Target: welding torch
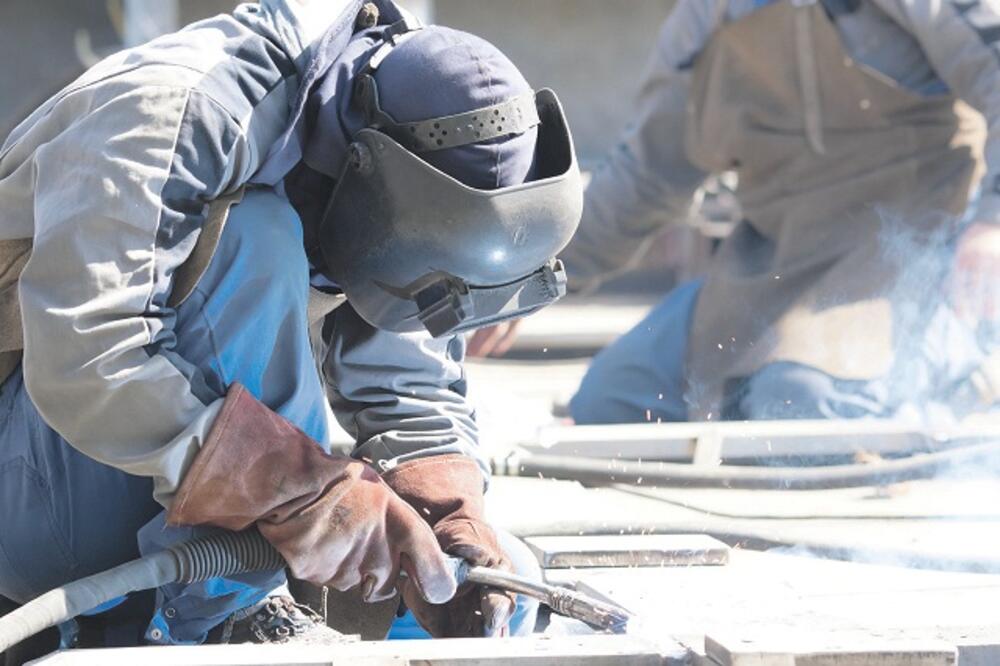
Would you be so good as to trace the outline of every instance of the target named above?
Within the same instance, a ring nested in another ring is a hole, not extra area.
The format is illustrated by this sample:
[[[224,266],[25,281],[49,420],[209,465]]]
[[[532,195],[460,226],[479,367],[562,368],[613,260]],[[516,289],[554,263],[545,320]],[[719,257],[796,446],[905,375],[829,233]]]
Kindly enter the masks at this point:
[[[593,628],[614,633],[625,633],[629,622],[632,618],[631,614],[625,609],[571,589],[551,585],[502,570],[479,566],[473,566],[463,559],[451,557],[449,561],[454,569],[456,581],[460,584],[466,583],[485,586],[534,598],[547,606],[557,614],[584,622]]]
[[[240,533],[224,532],[177,544],[167,549],[70,583],[46,593],[16,610],[0,618],[0,652],[48,628],[58,625],[128,594],[174,583],[188,584],[250,572],[279,570],[287,566],[282,557],[254,528]],[[552,586],[504,571],[471,565],[459,558],[449,558],[457,582],[481,585],[525,595],[537,599],[559,614],[580,620],[595,628],[623,634],[631,617],[626,610],[572,590]]]

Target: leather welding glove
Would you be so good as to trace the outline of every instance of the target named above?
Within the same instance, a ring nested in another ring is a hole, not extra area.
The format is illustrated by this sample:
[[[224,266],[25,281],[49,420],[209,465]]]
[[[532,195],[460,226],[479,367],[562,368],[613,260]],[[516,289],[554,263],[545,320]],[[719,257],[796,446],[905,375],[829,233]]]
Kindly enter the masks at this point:
[[[217,526],[237,532],[256,524],[261,534],[280,552],[297,578],[345,591],[361,584],[365,601],[378,601],[393,597],[402,568],[426,600],[440,604],[452,598],[456,589],[455,577],[431,530],[411,506],[398,497],[368,465],[350,458],[327,455],[316,442],[253,397],[242,385],[233,384],[204,444],[182,482],[168,515],[170,524]]]
[[[495,533],[484,519],[484,479],[476,462],[466,456],[454,454],[429,457],[403,463],[386,473],[383,478],[397,494],[418,510],[432,527],[442,550],[475,565],[513,571],[510,560],[498,544]],[[424,628],[434,637],[472,637],[505,635],[515,607],[516,595],[494,589],[471,585],[461,586],[452,601],[442,605],[426,602],[408,580],[399,585],[404,601]]]

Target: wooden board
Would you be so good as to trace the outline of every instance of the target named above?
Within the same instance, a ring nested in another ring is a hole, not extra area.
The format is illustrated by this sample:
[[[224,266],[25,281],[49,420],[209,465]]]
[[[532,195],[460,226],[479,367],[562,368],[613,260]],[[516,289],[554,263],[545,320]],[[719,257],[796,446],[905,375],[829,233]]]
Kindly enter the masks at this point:
[[[1000,597],[1000,576],[926,571],[733,550],[729,566],[688,568],[576,570],[579,591],[615,601],[640,617],[634,627],[639,636],[669,635],[691,647],[700,648],[706,637],[734,637],[764,645],[776,636],[788,638],[785,647],[794,646],[793,640],[802,636],[820,637],[805,648],[832,645],[848,635],[858,648],[911,646],[922,641],[942,641],[962,655],[961,665],[1000,664],[1000,618],[995,611],[996,599]]]
[[[957,650],[946,642],[923,639],[898,640],[894,641],[872,637],[869,633],[843,632],[834,635],[797,632],[783,632],[772,636],[754,636],[750,634],[739,634],[724,636],[706,636],[705,651],[707,657],[720,666],[955,666],[957,658]]]
[[[511,639],[452,639],[419,641],[366,642],[330,647],[301,647],[286,645],[264,646],[250,645],[184,647],[154,647],[102,650],[69,650],[32,662],[36,666],[211,666],[506,666],[616,666],[623,663],[632,666],[679,666],[687,659],[684,649],[670,642],[650,641],[628,636],[597,636],[515,638]]]

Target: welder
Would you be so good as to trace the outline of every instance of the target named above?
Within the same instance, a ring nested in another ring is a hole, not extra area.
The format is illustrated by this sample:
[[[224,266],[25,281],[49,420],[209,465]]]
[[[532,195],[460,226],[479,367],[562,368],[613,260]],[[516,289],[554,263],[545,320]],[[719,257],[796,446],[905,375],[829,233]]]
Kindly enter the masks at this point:
[[[551,91],[534,92],[513,64],[492,45],[467,33],[419,24],[391,2],[263,0],[106,59],[40,107],[10,135],[0,158],[0,525],[0,596],[20,604],[54,587],[208,531],[256,529],[282,554],[296,578],[340,590],[359,589],[366,602],[401,595],[418,622],[434,636],[491,636],[532,631],[532,606],[496,590],[457,585],[444,553],[510,571],[524,546],[493,530],[483,514],[488,469],[478,450],[474,410],[466,398],[463,331],[541,308],[564,292],[565,273],[554,257],[576,230],[583,192],[562,110]],[[331,639],[328,628],[288,596],[283,570],[162,588],[141,619],[141,640],[154,644]],[[358,443],[350,458],[329,453],[329,408]],[[108,643],[130,644],[124,624],[107,622]]]
[[[743,219],[717,249],[704,279],[680,285],[642,322],[596,357],[569,408],[577,424],[732,419],[888,417],[935,410],[947,419],[991,407],[982,372],[994,348],[1000,272],[1000,21],[996,3],[973,0],[679,0],[663,27],[622,140],[592,176],[579,232],[563,254],[572,290],[585,292],[632,265],[667,222],[684,222],[708,175],[735,171]],[[512,333],[498,328],[477,335],[472,354],[511,344]]]

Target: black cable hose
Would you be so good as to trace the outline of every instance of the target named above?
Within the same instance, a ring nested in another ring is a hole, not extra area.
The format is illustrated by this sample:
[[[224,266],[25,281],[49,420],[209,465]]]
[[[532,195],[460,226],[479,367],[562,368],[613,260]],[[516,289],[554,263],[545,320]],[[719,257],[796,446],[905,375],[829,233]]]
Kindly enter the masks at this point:
[[[238,533],[224,532],[179,544],[170,549],[178,559],[178,583],[196,583],[219,577],[227,577],[241,573],[282,569],[287,565],[279,552],[254,529]]]
[[[515,456],[493,461],[493,473],[499,476],[523,476],[575,481],[588,485],[637,484],[648,487],[674,487],[767,490],[817,490],[886,485],[900,482],[934,478],[954,467],[968,465],[977,470],[994,470],[1000,462],[1000,442],[955,447],[944,451],[870,463],[806,468],[733,466],[729,465],[707,468],[688,464],[544,455]]]

